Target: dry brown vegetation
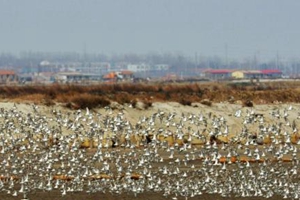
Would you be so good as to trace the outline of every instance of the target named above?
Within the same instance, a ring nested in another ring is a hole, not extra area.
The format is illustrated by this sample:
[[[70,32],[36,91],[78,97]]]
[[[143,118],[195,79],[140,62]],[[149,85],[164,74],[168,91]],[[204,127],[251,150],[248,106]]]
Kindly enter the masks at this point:
[[[145,84],[141,83],[135,84],[124,83],[114,84],[104,84],[84,86],[82,85],[59,85],[59,84],[44,86],[4,86],[0,87],[0,98],[21,102],[30,102],[39,103],[47,105],[53,105],[56,103],[62,103],[71,108],[86,108],[103,107],[109,105],[112,100],[121,104],[131,104],[135,105],[137,101],[141,101],[149,107],[153,102],[158,101],[162,102],[167,101],[174,101],[188,106],[196,102],[200,102],[205,99],[214,102],[232,101],[232,99],[243,102],[250,101],[256,104],[280,102],[300,102],[300,82],[296,81],[294,82],[271,82],[255,84],[245,83],[168,83],[151,83]]]

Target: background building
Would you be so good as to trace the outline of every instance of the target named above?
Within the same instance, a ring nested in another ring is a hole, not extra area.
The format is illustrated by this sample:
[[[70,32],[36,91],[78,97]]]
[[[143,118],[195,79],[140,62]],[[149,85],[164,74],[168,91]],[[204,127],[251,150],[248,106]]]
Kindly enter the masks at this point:
[[[18,81],[18,77],[14,71],[8,70],[0,70],[0,83],[2,84],[17,83]]]

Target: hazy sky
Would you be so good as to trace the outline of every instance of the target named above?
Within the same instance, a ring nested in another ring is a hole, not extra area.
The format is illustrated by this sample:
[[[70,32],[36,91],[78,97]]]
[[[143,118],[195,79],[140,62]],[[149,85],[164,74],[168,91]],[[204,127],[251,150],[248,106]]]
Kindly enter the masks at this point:
[[[236,58],[240,59],[257,56],[260,60],[275,58],[277,53],[282,59],[295,57],[300,58],[300,0],[294,0],[0,0],[0,52],[18,53],[22,51],[33,51],[58,52],[73,51],[81,53],[85,50],[89,53],[146,53],[150,52],[165,53],[181,53],[191,56],[195,55],[212,56],[217,55],[225,58],[227,52],[228,58]]]

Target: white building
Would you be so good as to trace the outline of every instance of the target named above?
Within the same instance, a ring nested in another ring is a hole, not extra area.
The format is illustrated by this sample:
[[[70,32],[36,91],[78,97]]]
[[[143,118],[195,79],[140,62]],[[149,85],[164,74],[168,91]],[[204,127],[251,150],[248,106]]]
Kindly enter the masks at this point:
[[[149,71],[151,69],[150,65],[142,63],[143,64],[128,64],[127,66],[127,70],[133,71],[134,72],[138,72]]]
[[[110,63],[106,62],[91,62],[89,63],[82,63],[80,66],[76,67],[76,70],[81,72],[84,73],[93,74],[102,75],[108,73],[110,70],[111,72],[111,67]]]
[[[141,64],[131,64],[127,65],[127,70],[129,70],[135,72],[152,71],[164,71],[169,69],[169,65],[163,64],[151,65],[143,63]]]
[[[158,64],[153,66],[153,70],[161,71],[165,71],[169,69],[169,65],[165,64]]]

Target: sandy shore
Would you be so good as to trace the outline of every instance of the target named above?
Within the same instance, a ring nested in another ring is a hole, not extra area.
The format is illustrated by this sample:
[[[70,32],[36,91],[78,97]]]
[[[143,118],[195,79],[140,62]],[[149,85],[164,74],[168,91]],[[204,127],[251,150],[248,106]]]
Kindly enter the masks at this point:
[[[164,103],[153,103],[151,107],[147,109],[124,106],[114,104],[111,108],[105,108],[90,110],[71,110],[59,105],[49,107],[26,104],[16,104],[3,101],[0,105],[0,120],[2,127],[14,125],[8,137],[2,131],[1,142],[1,149],[8,145],[0,156],[2,168],[0,172],[1,176],[12,173],[14,169],[9,165],[5,165],[10,158],[11,153],[19,159],[31,160],[43,170],[33,169],[30,164],[25,164],[33,173],[30,178],[38,183],[42,180],[46,182],[56,173],[60,170],[61,162],[67,163],[74,159],[74,155],[79,156],[78,163],[84,163],[78,173],[87,167],[98,170],[105,165],[101,162],[90,162],[98,150],[102,148],[103,154],[120,155],[125,162],[121,164],[124,168],[128,167],[127,158],[132,159],[136,173],[142,174],[145,169],[141,166],[135,166],[134,162],[138,163],[146,152],[155,152],[163,161],[149,161],[146,166],[151,168],[151,172],[166,181],[165,177],[159,175],[164,167],[172,168],[178,158],[187,164],[178,165],[178,171],[194,174],[200,172],[204,173],[202,168],[209,166],[218,170],[226,176],[234,176],[245,164],[240,160],[232,164],[228,163],[228,170],[225,174],[221,169],[224,164],[219,164],[213,157],[207,149],[216,148],[224,158],[229,152],[235,152],[239,154],[239,159],[245,150],[256,151],[265,151],[270,144],[259,145],[255,144],[248,144],[248,140],[242,137],[246,128],[248,135],[253,135],[266,137],[270,134],[262,133],[266,129],[271,129],[264,132],[273,132],[279,124],[280,130],[280,137],[274,133],[277,144],[280,148],[287,144],[299,149],[298,129],[300,104],[286,104],[256,105],[250,108],[238,104],[220,103],[214,103],[211,107],[199,103],[187,106],[172,102]],[[162,192],[155,192],[147,189],[141,193],[135,194],[129,191],[118,194],[106,188],[105,193],[97,191],[91,193],[89,190],[69,192],[62,196],[62,189],[53,189],[49,191],[32,186],[28,195],[29,199],[131,199],[185,199],[185,197],[177,196],[173,193],[165,197]],[[89,133],[89,127],[96,123],[100,124],[99,128],[108,135],[119,134],[118,145],[114,148],[104,146],[111,143],[104,143],[102,147],[94,134],[95,147],[92,143],[84,146]],[[146,144],[143,136],[130,137],[131,146],[125,147],[126,139],[120,139],[124,131],[120,129],[115,130],[119,123],[125,123],[124,127],[132,127],[133,135],[143,135],[145,130],[152,138],[156,135],[158,140],[160,134],[173,133],[171,142],[166,135],[161,141],[162,146],[157,147],[151,143]],[[293,161],[285,165],[272,163],[277,159],[270,152],[262,162],[254,157],[254,162],[251,167],[255,173],[264,168],[274,166],[281,170],[286,166],[289,170],[296,168],[299,172],[299,166]],[[18,192],[24,172],[20,172],[15,183],[17,188],[10,189],[10,181],[5,182],[0,194],[0,199],[22,199],[22,192]],[[72,124],[79,120],[82,125],[79,134],[73,126],[66,125],[61,127],[62,140],[59,140],[57,144],[50,141],[53,131],[58,124],[63,124],[64,120]],[[234,146],[228,148],[221,144],[213,147],[213,143],[208,142],[211,134],[217,134],[219,140]],[[220,194],[208,194],[204,193],[187,199],[224,199]],[[78,153],[74,154],[71,147],[71,152],[54,152],[59,148],[53,145],[76,146]],[[262,199],[262,197],[241,197],[235,194],[227,195],[225,199]],[[111,167],[111,173],[116,173],[115,158],[108,157],[106,160]],[[49,156],[50,151],[53,155],[51,167],[44,165],[42,159]],[[39,116],[31,122],[37,126],[33,128],[31,123],[24,129],[20,129],[21,124],[26,124],[26,120],[31,119],[35,115]],[[206,151],[203,157],[189,160],[185,160],[187,154],[192,155],[199,155]],[[35,142],[40,149],[33,155],[28,145],[33,145]],[[46,129],[44,134],[43,127],[39,127],[38,123],[33,122],[41,119],[44,120]],[[66,153],[66,160],[56,162],[55,158]],[[194,133],[204,135],[201,140],[195,136],[188,138]],[[274,195],[268,199],[282,199],[282,196]],[[180,133],[184,134],[182,139],[173,139]],[[113,126],[104,126],[108,119]],[[113,178],[116,184],[124,184],[117,179]],[[175,147],[174,154],[170,153],[170,147]],[[88,180],[84,182],[83,188],[87,188]],[[300,177],[295,177],[291,181],[297,181]],[[70,172],[72,179],[77,175]],[[11,195],[13,192],[19,193],[15,196]],[[77,134],[76,138],[68,136]],[[67,185],[72,183],[61,181]],[[83,150],[77,149],[83,145]],[[20,152],[14,147],[21,148]],[[26,129],[26,133],[19,131]],[[217,129],[221,133],[214,133]],[[200,177],[197,181],[204,181]],[[299,154],[295,155],[299,160]],[[213,159],[204,162],[205,159]],[[287,154],[289,160],[291,155]],[[195,179],[194,175],[190,179]],[[31,139],[36,140],[32,143]]]

